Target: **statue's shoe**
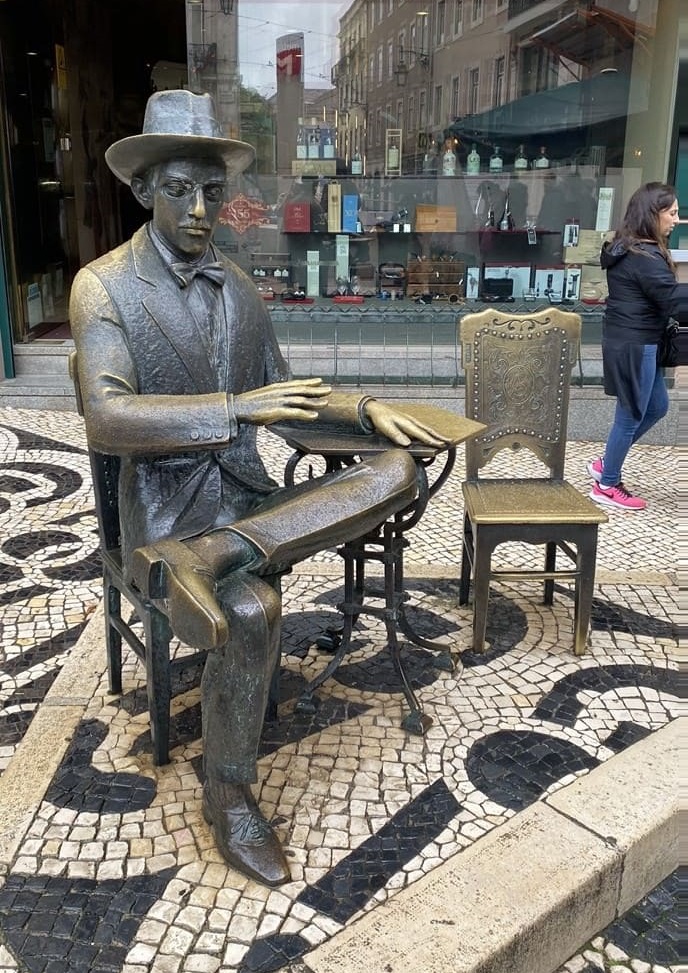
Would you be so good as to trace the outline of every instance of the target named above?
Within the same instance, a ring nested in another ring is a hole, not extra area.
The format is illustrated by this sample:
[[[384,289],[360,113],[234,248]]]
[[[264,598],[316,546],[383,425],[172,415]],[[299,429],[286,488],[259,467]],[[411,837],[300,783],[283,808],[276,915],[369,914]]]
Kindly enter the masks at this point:
[[[145,596],[154,600],[166,599],[166,610],[173,632],[183,642],[196,648],[212,650],[220,647],[227,641],[229,633],[226,619],[216,598],[216,579],[209,565],[194,552],[181,542],[173,540],[165,540],[134,550],[132,558],[132,573],[137,586]]]
[[[233,807],[224,807],[215,794],[212,786],[206,783],[203,792],[203,814],[206,821],[212,826],[217,847],[228,864],[242,873],[264,885],[275,887],[290,881],[289,867],[281,845],[275,833],[258,808],[247,784],[240,787],[242,798]]]

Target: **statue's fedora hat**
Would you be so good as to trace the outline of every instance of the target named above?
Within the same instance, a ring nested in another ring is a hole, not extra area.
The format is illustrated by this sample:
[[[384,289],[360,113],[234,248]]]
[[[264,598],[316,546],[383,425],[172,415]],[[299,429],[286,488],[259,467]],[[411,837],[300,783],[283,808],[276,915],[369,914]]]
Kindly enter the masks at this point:
[[[175,158],[206,158],[225,162],[228,177],[243,171],[254,160],[254,148],[247,143],[224,137],[216,117],[213,99],[207,94],[197,94],[184,89],[156,92],[148,100],[144,118],[142,134],[127,137],[114,143],[106,150],[105,159],[112,172],[124,183],[130,184],[133,177],[153,165]]]

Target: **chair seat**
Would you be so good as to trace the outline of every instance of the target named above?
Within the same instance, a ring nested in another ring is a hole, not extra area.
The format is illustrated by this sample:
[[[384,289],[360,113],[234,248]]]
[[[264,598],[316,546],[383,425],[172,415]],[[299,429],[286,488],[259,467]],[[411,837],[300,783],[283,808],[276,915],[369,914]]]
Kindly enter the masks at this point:
[[[462,484],[466,513],[474,524],[599,524],[607,522],[608,516],[601,508],[566,481],[534,479],[483,479],[475,481],[467,481]]]

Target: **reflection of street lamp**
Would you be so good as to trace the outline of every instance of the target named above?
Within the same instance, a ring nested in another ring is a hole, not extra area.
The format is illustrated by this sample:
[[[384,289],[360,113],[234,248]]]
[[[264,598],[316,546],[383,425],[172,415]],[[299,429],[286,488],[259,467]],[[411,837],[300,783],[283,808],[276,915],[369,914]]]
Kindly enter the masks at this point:
[[[427,52],[406,48],[400,45],[399,52],[399,60],[394,71],[396,81],[398,86],[405,86],[407,75],[410,69],[409,65],[406,60],[406,55],[411,55],[415,57],[417,62],[425,71],[429,70],[430,64],[430,57]]]

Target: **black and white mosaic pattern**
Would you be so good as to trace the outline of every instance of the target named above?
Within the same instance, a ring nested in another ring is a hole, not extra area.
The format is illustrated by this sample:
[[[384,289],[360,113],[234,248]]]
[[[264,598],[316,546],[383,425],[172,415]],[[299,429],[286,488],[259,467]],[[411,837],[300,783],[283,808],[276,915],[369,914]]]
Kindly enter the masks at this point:
[[[671,449],[645,446],[626,476],[651,505],[645,516],[613,511],[601,534],[591,648],[581,659],[572,655],[572,599],[567,589],[557,590],[554,609],[540,605],[538,586],[495,585],[485,654],[470,651],[470,613],[457,605],[461,511],[459,466],[412,533],[406,560],[409,619],[419,633],[447,644],[459,659],[454,674],[435,668],[430,653],[404,645],[408,671],[433,725],[424,737],[409,736],[400,728],[406,705],[386,648],[383,623],[367,614],[358,621],[351,653],[337,674],[320,689],[320,706],[312,717],[294,711],[301,689],[328,661],[315,642],[334,623],[342,593],[342,566],[335,552],[323,552],[285,578],[281,697],[276,718],[266,723],[255,794],[287,847],[294,881],[278,890],[265,889],[225,867],[200,812],[200,705],[197,685],[182,684],[173,704],[171,764],[152,767],[143,673],[132,655],[125,655],[123,696],[111,697],[102,679],[0,888],[0,968],[35,973],[234,973],[282,970],[365,911],[374,908],[522,809],[657,729],[677,715],[675,551],[676,497],[666,493],[678,481]],[[23,734],[100,598],[97,540],[82,422],[73,414],[5,410],[0,416],[3,470],[0,476],[0,565],[3,629],[0,644],[0,772],[9,765]],[[561,969],[567,972],[614,969],[646,973],[677,969],[680,958],[674,908],[680,883],[677,874]],[[584,464],[600,445],[570,444],[568,462],[571,482],[587,491]],[[272,471],[278,477],[289,453],[265,432],[263,439]],[[498,553],[507,565],[536,555],[506,547]]]

